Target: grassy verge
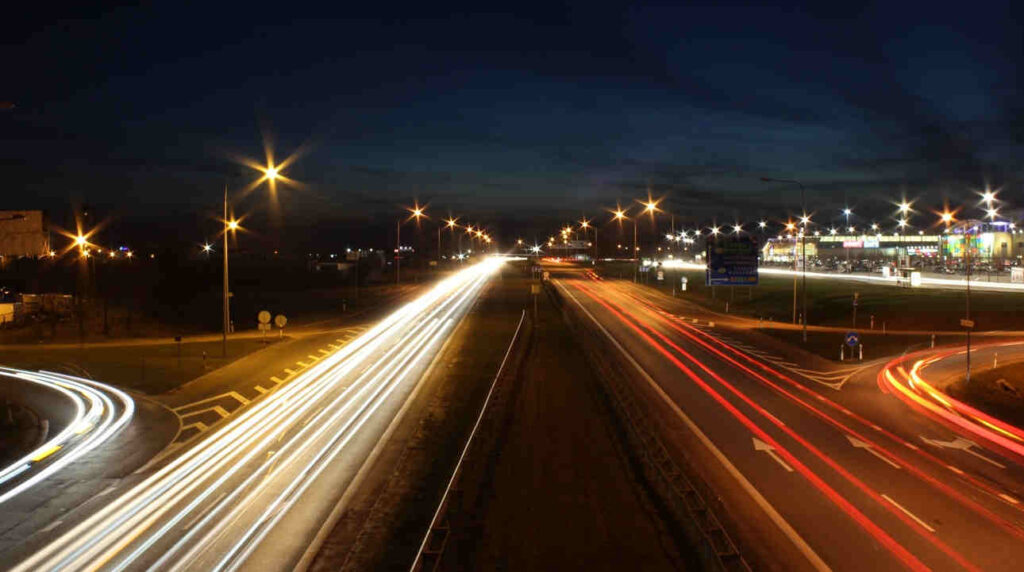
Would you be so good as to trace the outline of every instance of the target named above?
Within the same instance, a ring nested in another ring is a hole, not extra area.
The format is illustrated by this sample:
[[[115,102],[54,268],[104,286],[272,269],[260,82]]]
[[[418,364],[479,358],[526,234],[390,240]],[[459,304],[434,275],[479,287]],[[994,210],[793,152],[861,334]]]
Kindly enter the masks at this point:
[[[968,403],[993,416],[1018,427],[1024,427],[1024,363],[1016,363],[1005,366],[972,373],[970,384],[960,381],[951,385],[945,389],[952,397]]]
[[[129,346],[98,346],[79,348],[0,349],[0,364],[25,369],[43,369],[88,377],[124,388],[152,395],[163,393],[193,379],[265,347],[259,339],[235,339],[228,342],[227,357],[223,357],[221,342],[189,342],[155,345]],[[268,337],[268,341],[275,342],[278,338]]]
[[[930,336],[922,335],[885,334],[860,332],[864,361],[919,350],[930,347],[931,341]],[[802,332],[798,330],[762,329],[760,331],[775,338],[830,360],[838,361],[840,357],[840,347],[844,341],[844,335],[840,333],[808,331],[807,342],[802,340]],[[964,340],[963,336],[956,335],[952,336],[936,336],[935,345],[953,344]],[[851,359],[851,348],[845,347],[846,361]]]

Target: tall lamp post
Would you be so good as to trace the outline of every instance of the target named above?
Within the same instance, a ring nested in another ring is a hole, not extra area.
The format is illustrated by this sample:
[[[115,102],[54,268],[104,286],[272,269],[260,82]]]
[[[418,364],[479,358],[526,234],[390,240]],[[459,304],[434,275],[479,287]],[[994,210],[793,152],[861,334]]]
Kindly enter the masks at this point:
[[[848,207],[843,209],[843,214],[845,217],[846,227],[848,232],[852,232],[852,228],[850,225],[850,217],[852,214],[852,210]],[[848,273],[851,270],[850,265],[850,249],[844,246],[846,257],[847,269]]]
[[[418,203],[412,208],[405,209],[411,213],[407,218],[399,218],[396,223],[396,286],[400,281],[400,272],[401,250],[400,234],[402,223],[415,219],[418,223],[421,218],[425,217],[424,208],[419,206]]]
[[[230,216],[228,185],[225,181],[223,197],[223,222],[224,226],[223,235],[223,295],[222,299],[223,313],[222,352],[223,357],[227,358],[227,340],[231,324],[230,315],[229,262],[229,233],[235,233],[240,227],[240,221]],[[262,179],[272,184],[281,176],[279,168],[271,164],[265,167],[260,167],[264,174]]]
[[[806,207],[806,193],[804,185],[798,181],[794,180],[780,179],[762,177],[761,182],[775,182],[795,184],[799,186],[801,193],[801,205],[802,215],[800,219],[802,228],[800,236],[801,247],[802,283],[802,338],[805,343],[807,340],[807,324],[808,320],[807,311],[806,263],[806,244],[807,226],[810,220]]]
[[[903,239],[906,225],[907,225],[907,217],[911,209],[911,204],[904,200],[899,203],[898,208],[899,219],[898,224],[900,236],[900,242],[898,250],[898,266],[910,266],[909,257],[906,253],[906,250]],[[903,262],[903,258],[907,258],[907,263]]]
[[[636,259],[638,249],[637,242],[637,231],[636,216],[633,219],[633,243],[631,259]],[[619,222],[620,226],[622,221],[629,218],[626,215],[626,211],[619,207],[613,212],[615,221]],[[634,268],[633,281],[636,282],[637,276],[637,268],[635,263]]]
[[[580,222],[581,229],[584,231],[584,238],[586,238],[586,230],[593,227],[594,237],[594,263],[595,265],[598,257],[598,230],[596,225],[591,225],[589,221],[584,217]]]

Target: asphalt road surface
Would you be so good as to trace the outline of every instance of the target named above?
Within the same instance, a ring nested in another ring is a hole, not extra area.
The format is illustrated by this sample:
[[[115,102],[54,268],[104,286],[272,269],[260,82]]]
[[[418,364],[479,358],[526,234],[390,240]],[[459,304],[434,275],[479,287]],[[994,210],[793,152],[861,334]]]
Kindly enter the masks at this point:
[[[340,349],[267,394],[192,446],[112,498],[105,506],[85,518],[56,527],[50,538],[26,543],[13,554],[14,570],[152,569],[253,570],[292,569],[305,555],[310,543],[388,427],[455,325],[460,321],[500,262],[486,261],[456,273]]]
[[[940,445],[956,440],[957,434],[879,390],[873,372],[853,377],[839,387],[789,373],[719,339],[713,328],[681,320],[661,295],[628,282],[597,279],[552,267],[555,283],[572,306],[623,359],[634,365],[652,400],[659,402],[663,425],[681,450],[698,443],[708,461],[702,474],[722,496],[732,522],[741,522],[740,543],[752,561],[779,569],[932,569],[1019,570],[1024,550],[1024,472],[1016,459],[994,458],[994,454]]]

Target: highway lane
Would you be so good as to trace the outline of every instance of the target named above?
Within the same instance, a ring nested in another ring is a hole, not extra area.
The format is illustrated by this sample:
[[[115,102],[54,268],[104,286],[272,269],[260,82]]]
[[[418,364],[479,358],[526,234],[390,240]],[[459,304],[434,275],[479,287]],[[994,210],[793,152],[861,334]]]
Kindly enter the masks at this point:
[[[0,367],[0,373],[5,384],[29,383],[51,390],[54,400],[67,399],[73,414],[64,427],[31,451],[4,467],[0,467],[0,506],[37,486],[77,461],[85,458],[125,428],[135,413],[135,404],[131,397],[121,390],[99,382],[56,373]]]
[[[1024,460],[1024,430],[977,409],[944,393],[941,387],[965,377],[966,363],[966,347],[952,346],[920,351],[891,360],[880,369],[878,375],[879,387],[897,397],[912,410],[945,426],[960,437],[954,446],[947,442],[948,448],[957,448],[982,459],[988,459],[988,465],[1011,464],[1015,470]],[[972,347],[971,356],[975,373],[988,368],[1001,357],[1003,364],[1021,361],[1024,350],[1024,341],[980,343]],[[981,447],[987,450],[984,456],[978,452]],[[1007,472],[997,471],[994,479]]]
[[[948,461],[953,451],[932,451],[911,434],[938,429],[930,419],[913,419],[913,427],[902,426],[891,432],[874,404],[887,414],[892,400],[874,388],[874,398],[866,400],[862,390],[846,403],[846,394],[785,375],[649,303],[642,288],[629,283],[569,278],[557,282],[566,297],[621,345],[676,407],[693,421],[766,501],[768,511],[775,510],[785,523],[774,536],[798,545],[813,566],[841,569],[888,569],[901,566],[917,569],[1014,569],[1024,550],[1021,503],[999,486],[989,483],[968,460]],[[676,430],[685,432],[684,423],[675,423]]]
[[[502,263],[489,259],[457,273],[392,314],[353,341],[259,401],[83,520],[57,529],[50,541],[28,546],[15,570],[154,569],[180,570],[291,569],[298,562],[329,513],[337,505],[365,459],[369,457],[446,338]]]

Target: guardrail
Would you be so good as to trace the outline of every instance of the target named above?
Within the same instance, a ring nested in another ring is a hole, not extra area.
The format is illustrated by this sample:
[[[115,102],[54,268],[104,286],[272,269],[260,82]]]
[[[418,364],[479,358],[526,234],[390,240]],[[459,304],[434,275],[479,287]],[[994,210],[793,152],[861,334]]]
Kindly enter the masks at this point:
[[[622,372],[608,357],[614,353],[600,350],[592,343],[584,342],[582,347],[592,363],[601,367],[603,375],[598,376],[628,445],[628,452],[639,466],[641,477],[662,502],[699,550],[701,559],[708,569],[750,572],[750,567],[720,522],[715,509],[705,499],[714,497],[714,492],[683,464],[679,464],[666,447],[651,424],[650,418]],[[569,311],[557,287],[551,286],[547,291],[573,329],[592,332],[576,314]],[[595,335],[580,338],[602,339]]]
[[[411,572],[419,572],[425,570],[437,570],[447,544],[450,531],[448,511],[452,492],[462,475],[463,465],[493,398],[499,381],[505,373],[512,352],[520,338],[527,315],[524,308],[519,322],[496,374],[490,386],[475,422],[463,447],[451,476],[447,484],[414,560],[410,568]]]

